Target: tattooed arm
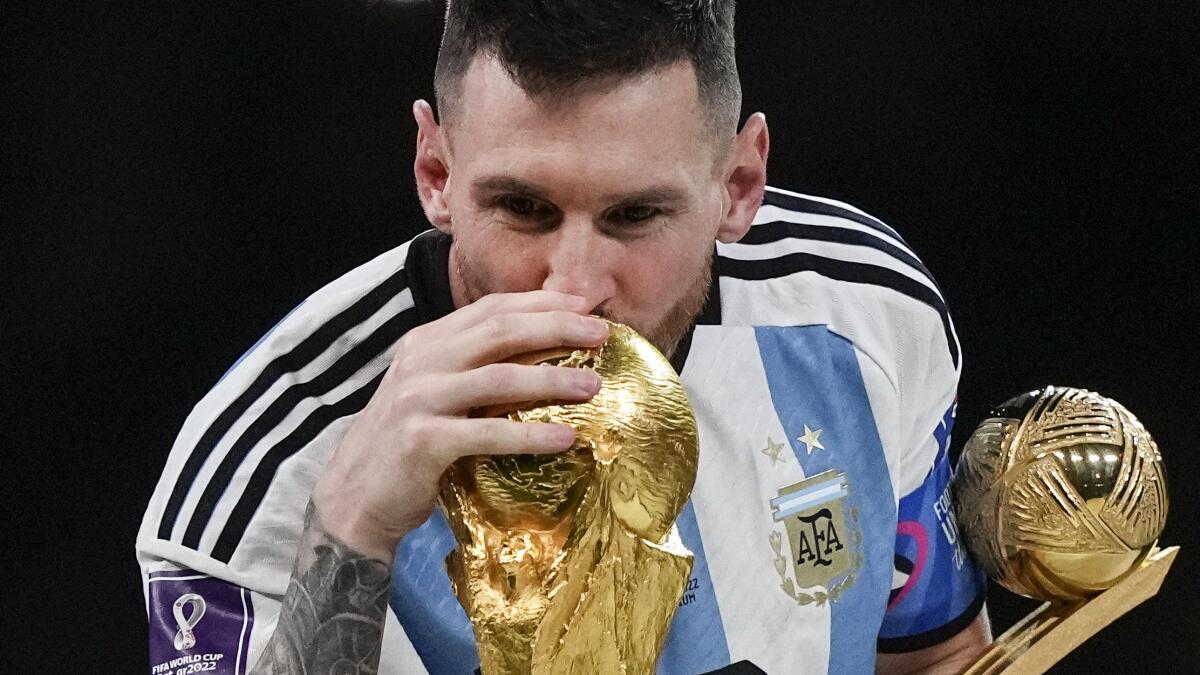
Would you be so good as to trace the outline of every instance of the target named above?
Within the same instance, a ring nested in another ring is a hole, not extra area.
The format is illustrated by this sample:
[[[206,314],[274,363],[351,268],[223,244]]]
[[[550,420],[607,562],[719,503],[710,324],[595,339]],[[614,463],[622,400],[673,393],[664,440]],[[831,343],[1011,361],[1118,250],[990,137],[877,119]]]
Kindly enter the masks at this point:
[[[310,502],[306,514],[305,527],[291,580],[284,598],[277,626],[261,657],[251,672],[256,675],[302,673],[376,673],[381,651],[382,637],[391,581],[390,564],[357,551],[340,542],[323,528],[316,507]]]

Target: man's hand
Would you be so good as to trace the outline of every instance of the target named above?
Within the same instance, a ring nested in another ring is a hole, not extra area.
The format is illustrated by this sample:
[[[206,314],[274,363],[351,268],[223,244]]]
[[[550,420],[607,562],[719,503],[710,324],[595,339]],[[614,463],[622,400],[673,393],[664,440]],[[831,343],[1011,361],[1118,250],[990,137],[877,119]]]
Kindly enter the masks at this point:
[[[602,344],[609,334],[605,321],[582,315],[590,309],[583,298],[548,291],[490,295],[435,322],[413,329],[400,341],[391,364],[375,395],[353,424],[316,485],[313,499],[330,533],[347,545],[389,562],[401,537],[426,519],[434,505],[441,475],[451,463],[464,455],[559,452],[571,447],[575,431],[566,425],[524,423],[495,418],[468,418],[472,408],[542,400],[587,401],[600,389],[600,377],[591,370],[521,365],[504,362],[518,354],[554,347],[592,347]]]
[[[372,673],[378,661],[391,578],[391,565],[400,539],[426,519],[433,507],[444,470],[459,457],[477,454],[553,453],[570,448],[576,432],[567,425],[514,422],[506,419],[468,417],[475,408],[547,400],[582,403],[599,391],[601,378],[592,370],[522,365],[505,362],[513,356],[554,347],[595,347],[607,340],[608,328],[603,320],[584,316],[591,308],[583,298],[547,291],[488,296],[439,320],[411,330],[401,340],[378,390],[352,425],[315,486],[293,572],[276,628],[253,673],[327,672],[337,664],[367,665]]]

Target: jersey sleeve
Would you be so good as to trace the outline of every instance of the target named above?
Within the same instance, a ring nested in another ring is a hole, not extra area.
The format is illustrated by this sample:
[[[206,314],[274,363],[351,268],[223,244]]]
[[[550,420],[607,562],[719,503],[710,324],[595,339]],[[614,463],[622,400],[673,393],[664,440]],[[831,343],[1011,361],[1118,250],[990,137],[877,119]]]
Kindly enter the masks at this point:
[[[947,451],[956,408],[952,405],[934,431],[932,440],[937,448],[933,463],[921,484],[899,500],[892,589],[879,635],[878,648],[880,652],[905,652],[932,646],[957,634],[977,616],[983,605],[985,593],[985,577],[968,556],[960,536],[952,505],[949,484],[952,472]]]
[[[353,419],[371,395],[412,312],[413,302],[402,268],[406,247],[399,247],[354,270],[311,295],[241,357],[191,411],[175,439],[135,542],[148,618],[149,674],[182,675],[192,673],[243,674],[253,667],[273,633],[290,578],[312,487]],[[388,610],[381,665],[411,662],[411,645],[392,611]]]

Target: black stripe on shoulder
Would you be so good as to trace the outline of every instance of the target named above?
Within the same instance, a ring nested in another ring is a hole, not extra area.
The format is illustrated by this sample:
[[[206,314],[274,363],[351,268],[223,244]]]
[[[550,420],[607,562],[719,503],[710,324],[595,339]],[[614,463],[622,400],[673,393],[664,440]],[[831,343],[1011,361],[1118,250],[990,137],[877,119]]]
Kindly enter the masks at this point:
[[[278,468],[282,463],[309,443],[334,421],[362,410],[376,390],[385,374],[386,369],[357,390],[335,403],[323,406],[314,411],[292,432],[269,450],[257,466],[218,538],[212,553],[213,558],[228,563],[245,533],[251,519],[262,503]]]
[[[415,307],[401,312],[384,323],[365,339],[344,354],[328,368],[311,380],[295,384],[284,390],[242,434],[233,444],[206,485],[189,522],[182,541],[182,545],[198,550],[200,539],[220,498],[231,483],[234,475],[251,450],[284,420],[302,400],[322,396],[344,382],[386,350],[417,323]]]
[[[942,321],[953,365],[958,368],[960,356],[958,345],[955,339],[947,306],[937,292],[916,280],[889,269],[872,265],[842,261],[804,253],[793,253],[781,257],[763,260],[740,260],[718,256],[717,265],[718,273],[722,276],[751,281],[772,279],[810,270],[831,279],[853,283],[868,284],[887,288],[923,303],[937,311]]]
[[[899,233],[881,221],[877,219],[854,210],[801,196],[788,194],[768,189],[764,193],[763,204],[775,206],[797,212],[818,214],[843,218],[860,224],[888,235],[907,245]]]
[[[202,467],[217,445],[237,420],[281,377],[302,368],[327,349],[348,330],[369,318],[393,298],[408,287],[407,274],[402,268],[345,309],[334,316],[286,354],[281,355],[269,363],[247,389],[225,408],[207,428],[189,454],[164,509],[158,531],[158,537],[165,540],[170,538],[184,501]]]
[[[940,291],[936,281],[931,273],[920,260],[906,251],[882,239],[860,231],[844,228],[821,226],[802,223],[776,221],[754,225],[738,243],[751,245],[777,242],[789,238],[828,242],[867,247],[885,253],[921,273]]]

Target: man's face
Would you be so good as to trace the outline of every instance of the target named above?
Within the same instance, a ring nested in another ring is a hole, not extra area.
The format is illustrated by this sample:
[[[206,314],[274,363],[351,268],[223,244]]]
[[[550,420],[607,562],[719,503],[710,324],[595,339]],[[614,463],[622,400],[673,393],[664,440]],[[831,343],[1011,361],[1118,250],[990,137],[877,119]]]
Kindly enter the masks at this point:
[[[706,295],[712,247],[729,209],[724,146],[735,139],[717,140],[707,126],[692,65],[685,61],[653,73],[635,76],[549,104],[529,98],[494,59],[479,56],[465,74],[453,117],[441,131],[447,175],[442,193],[449,221],[438,225],[453,235],[450,274],[457,307],[491,293],[546,289],[583,296],[592,304],[594,313],[634,327],[666,353],[672,349],[702,305]]]

